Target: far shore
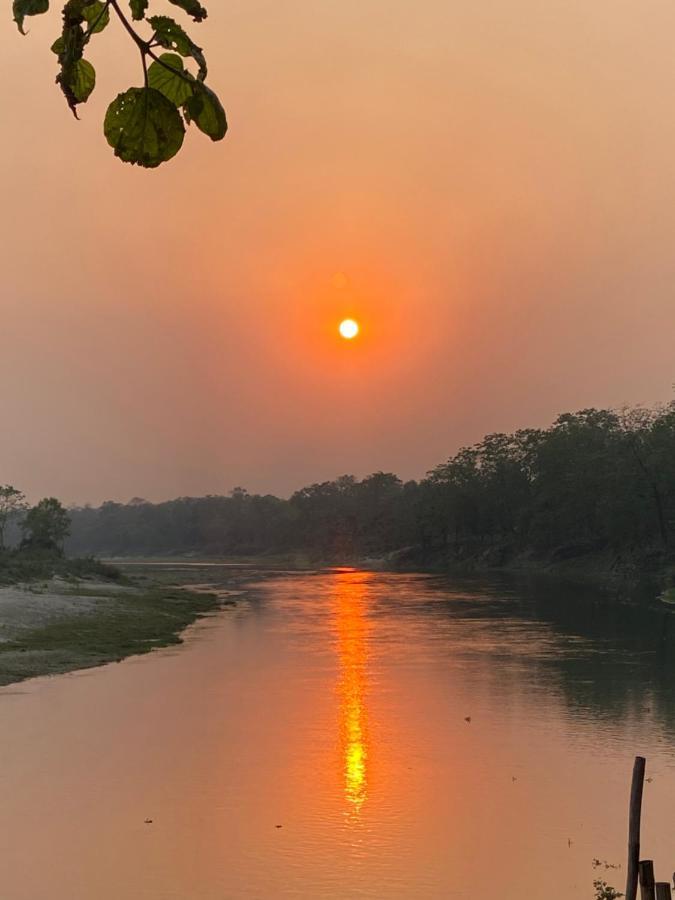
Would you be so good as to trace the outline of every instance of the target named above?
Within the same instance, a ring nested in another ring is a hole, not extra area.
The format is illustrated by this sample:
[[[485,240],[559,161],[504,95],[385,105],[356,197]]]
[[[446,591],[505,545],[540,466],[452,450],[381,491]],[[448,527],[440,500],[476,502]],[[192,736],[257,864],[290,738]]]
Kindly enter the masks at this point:
[[[184,568],[186,572],[203,567],[220,567],[224,570],[251,569],[270,572],[282,570],[303,572],[345,567],[384,572],[420,573],[463,578],[501,577],[554,579],[567,583],[577,583],[619,593],[638,602],[657,601],[669,591],[675,578],[675,560],[655,554],[620,556],[607,551],[585,552],[584,548],[560,548],[567,551],[545,557],[537,557],[531,554],[510,554],[495,546],[474,554],[458,555],[439,549],[425,550],[419,546],[410,546],[385,554],[368,556],[347,554],[331,556],[322,556],[298,553],[237,556],[193,553],[169,553],[152,557],[144,556],[104,557],[102,562],[131,571],[138,567],[158,572]]]

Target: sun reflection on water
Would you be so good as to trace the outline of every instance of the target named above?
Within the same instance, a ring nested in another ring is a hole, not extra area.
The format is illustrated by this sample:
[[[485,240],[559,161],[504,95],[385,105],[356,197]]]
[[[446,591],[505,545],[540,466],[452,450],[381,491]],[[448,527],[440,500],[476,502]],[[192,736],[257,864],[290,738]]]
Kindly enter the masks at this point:
[[[346,571],[336,575],[335,610],[335,623],[339,669],[339,676],[337,689],[339,701],[340,743],[345,798],[347,802],[347,819],[358,820],[362,808],[368,797],[368,774],[369,752],[367,702],[368,621],[365,606],[367,573]]]

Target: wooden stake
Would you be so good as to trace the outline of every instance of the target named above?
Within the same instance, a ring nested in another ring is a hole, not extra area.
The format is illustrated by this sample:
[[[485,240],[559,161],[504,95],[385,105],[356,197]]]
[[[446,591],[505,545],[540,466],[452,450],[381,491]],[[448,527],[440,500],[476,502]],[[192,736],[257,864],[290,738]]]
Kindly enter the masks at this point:
[[[656,883],[656,900],[671,900],[672,896],[670,883],[666,882]]]
[[[629,813],[628,860],[627,871],[626,900],[637,900],[640,840],[641,809],[646,762],[645,757],[635,757],[631,787]],[[657,888],[657,898],[659,897]]]
[[[639,879],[641,900],[655,900],[656,896],[655,891],[654,866],[651,860],[639,861]]]

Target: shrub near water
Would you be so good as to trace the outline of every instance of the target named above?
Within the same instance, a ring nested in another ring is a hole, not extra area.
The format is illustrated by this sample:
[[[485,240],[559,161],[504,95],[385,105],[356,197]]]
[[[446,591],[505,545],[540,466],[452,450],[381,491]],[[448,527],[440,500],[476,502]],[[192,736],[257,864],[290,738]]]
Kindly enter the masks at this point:
[[[68,559],[50,552],[0,551],[0,585],[10,585],[22,582],[43,581],[55,577],[76,579],[93,578],[105,581],[119,582],[124,580],[121,572],[114,567],[103,563],[92,557]]]
[[[596,891],[594,900],[617,900],[625,895],[619,892],[614,888],[610,886],[603,880],[596,880],[594,883],[595,892]]]

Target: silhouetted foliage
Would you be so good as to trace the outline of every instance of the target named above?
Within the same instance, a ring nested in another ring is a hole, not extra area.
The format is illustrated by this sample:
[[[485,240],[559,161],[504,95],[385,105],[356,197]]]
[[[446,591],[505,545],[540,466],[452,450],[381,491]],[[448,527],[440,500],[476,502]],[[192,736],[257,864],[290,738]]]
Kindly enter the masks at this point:
[[[69,546],[74,551],[116,555],[179,552],[239,555],[269,553],[304,552],[317,559],[347,560],[394,553],[415,562],[472,560],[496,565],[524,555],[556,561],[604,552],[640,566],[670,554],[675,526],[675,403],[662,408],[618,412],[590,409],[560,416],[549,428],[520,430],[512,434],[492,434],[433,469],[424,480],[404,483],[394,475],[380,472],[359,481],[350,475],[304,488],[286,500],[234,490],[231,495],[181,499],[155,504],[136,499],[130,504],[111,503],[72,510],[73,531]]]
[[[56,79],[73,114],[78,118],[77,107],[87,101],[96,86],[96,71],[84,55],[90,40],[106,29],[113,13],[140,53],[144,85],[123,91],[109,106],[104,121],[104,133],[116,156],[126,162],[153,169],[171,158],[182,148],[186,124],[192,123],[214,141],[222,140],[227,130],[226,116],[218,97],[205,83],[208,68],[203,52],[175,20],[167,16],[148,16],[148,0],[129,0],[131,19],[145,23],[145,33],[137,31],[122,8],[122,0],[68,0],[62,8],[62,32],[51,48],[58,58],[59,71]],[[13,0],[13,16],[22,34],[26,17],[46,13],[49,7],[49,0]],[[196,0],[169,0],[198,23],[207,17],[206,9]],[[184,59],[196,65],[196,74],[185,68]]]
[[[21,543],[21,550],[27,550],[61,554],[63,550],[63,544],[70,530],[70,515],[56,498],[45,498],[36,505],[28,510],[21,524],[24,537]]]
[[[5,537],[7,526],[21,514],[27,507],[25,496],[22,492],[11,485],[0,485],[0,552],[5,548]]]

